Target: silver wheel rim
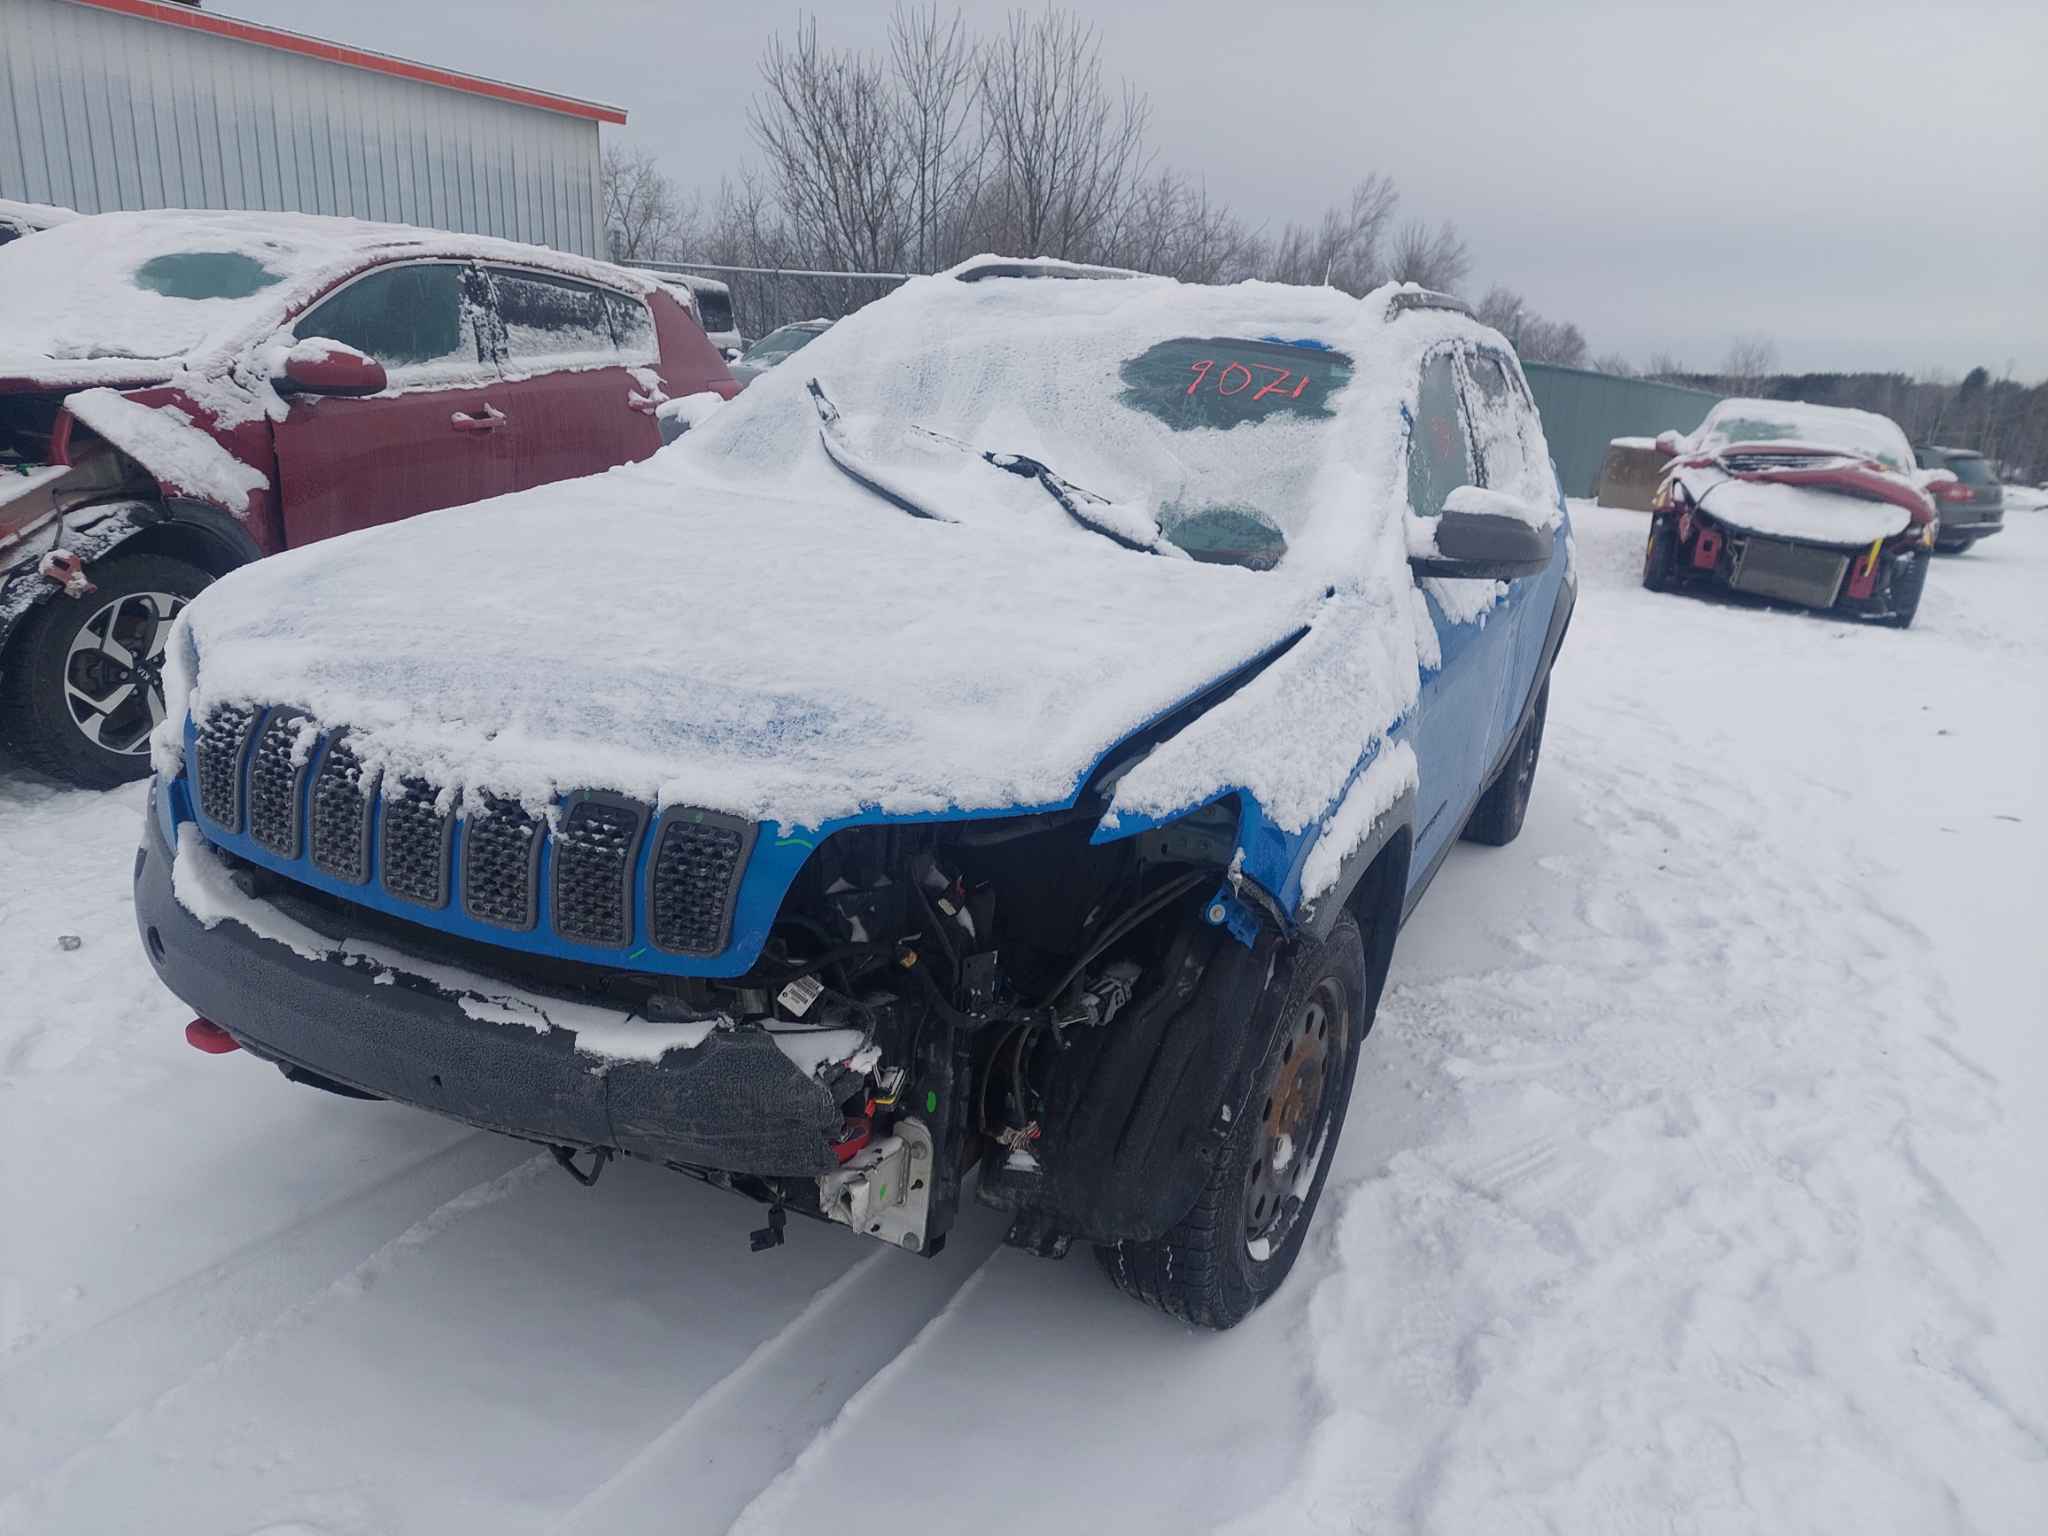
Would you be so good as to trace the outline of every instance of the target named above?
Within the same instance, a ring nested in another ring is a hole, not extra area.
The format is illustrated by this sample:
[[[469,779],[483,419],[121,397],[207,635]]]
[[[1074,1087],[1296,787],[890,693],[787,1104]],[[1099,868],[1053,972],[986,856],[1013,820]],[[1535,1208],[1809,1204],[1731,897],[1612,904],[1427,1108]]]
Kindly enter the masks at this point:
[[[97,748],[122,756],[147,752],[150,732],[166,715],[161,671],[171,626],[188,599],[175,593],[144,591],[117,597],[94,612],[78,630],[65,659],[63,682],[66,704],[75,727]]]

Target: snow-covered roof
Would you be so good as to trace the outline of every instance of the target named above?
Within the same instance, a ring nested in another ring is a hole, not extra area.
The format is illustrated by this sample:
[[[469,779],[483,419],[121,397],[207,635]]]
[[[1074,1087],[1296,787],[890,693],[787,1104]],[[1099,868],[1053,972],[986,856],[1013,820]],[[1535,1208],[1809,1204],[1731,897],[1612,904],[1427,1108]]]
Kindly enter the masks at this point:
[[[62,206],[0,198],[0,221],[14,222],[28,228],[42,230],[75,220],[81,216],[76,210]]]
[[[1301,828],[1337,802],[1364,753],[1415,700],[1427,617],[1407,563],[1404,450],[1423,354],[1446,339],[1493,334],[1441,309],[1390,314],[1391,290],[1365,297],[1257,283],[1210,289],[1160,279],[959,281],[920,277],[837,325],[648,463],[294,550],[229,575],[186,610],[199,668],[193,709],[228,700],[288,701],[350,731],[357,751],[397,769],[531,799],[586,786],[807,825],[859,811],[987,810],[1064,801],[1109,746],[1283,638],[1308,632],[1253,684],[1124,775],[1115,810],[1158,815],[1234,786],[1251,791],[1280,824]],[[1090,514],[1136,543],[1188,506],[1247,507],[1284,533],[1287,553],[1270,571],[1134,550],[1074,522],[1042,483],[983,460],[981,452],[1031,456],[1095,498]],[[1135,386],[1128,365],[1184,338],[1235,338],[1274,348],[1263,381],[1312,377],[1329,395],[1226,426],[1170,421],[1161,402],[1208,375],[1176,357]],[[174,758],[179,705],[159,745]]]
[[[316,215],[233,211],[165,210],[91,215],[0,248],[0,376],[27,375],[57,386],[114,382],[182,366],[203,372],[285,317],[328,284],[379,260],[405,256],[447,256],[537,265],[646,293],[655,285],[649,275],[533,246],[488,237]],[[194,253],[221,254],[235,260],[241,279],[231,297],[178,297],[180,274],[150,264]]]
[[[1904,432],[1888,417],[1864,410],[1798,402],[1735,397],[1718,402],[1689,440],[1695,451],[1718,452],[1737,443],[1792,442],[1839,449],[1880,459],[1894,469],[1911,470],[1915,460]]]

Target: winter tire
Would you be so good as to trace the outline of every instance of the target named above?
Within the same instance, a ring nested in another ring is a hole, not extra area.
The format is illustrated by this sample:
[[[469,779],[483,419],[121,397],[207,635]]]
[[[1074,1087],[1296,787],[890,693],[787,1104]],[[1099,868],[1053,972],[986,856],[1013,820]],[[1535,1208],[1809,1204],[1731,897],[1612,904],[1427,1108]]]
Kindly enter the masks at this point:
[[[1973,537],[1938,543],[1936,547],[1937,551],[1944,554],[1959,555],[1966,553],[1973,548],[1977,540]]]
[[[129,555],[87,568],[94,590],[77,599],[60,595],[47,600],[23,622],[0,668],[0,739],[27,765],[84,788],[107,788],[146,776],[150,768],[149,735],[164,713],[162,665],[172,619],[213,578],[197,567],[162,555]]]
[[[1547,676],[1537,695],[1533,709],[1514,748],[1496,778],[1481,797],[1462,834],[1466,840],[1490,846],[1503,846],[1513,841],[1522,829],[1536,772],[1547,711],[1548,680]]]
[[[1669,519],[1661,514],[1652,518],[1651,528],[1646,545],[1641,586],[1653,592],[1667,592],[1675,585],[1674,565],[1676,536]]]
[[[1220,1330],[1234,1327],[1279,1288],[1296,1261],[1333,1160],[1364,1039],[1371,1028],[1364,945],[1355,920],[1347,912],[1322,943],[1298,942],[1283,951],[1253,1016],[1268,1019],[1261,1058],[1245,1107],[1193,1208],[1160,1239],[1095,1249],[1106,1275],[1124,1293],[1186,1323]]]

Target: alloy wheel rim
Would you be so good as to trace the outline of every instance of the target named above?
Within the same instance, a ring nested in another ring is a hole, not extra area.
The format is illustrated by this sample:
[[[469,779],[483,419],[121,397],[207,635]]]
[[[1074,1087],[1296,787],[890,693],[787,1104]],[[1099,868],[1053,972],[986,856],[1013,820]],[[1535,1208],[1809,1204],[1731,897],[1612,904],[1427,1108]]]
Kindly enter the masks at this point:
[[[65,702],[74,726],[98,749],[129,757],[146,751],[152,729],[166,717],[162,673],[171,624],[187,601],[175,593],[147,591],[119,596],[95,611],[78,630],[66,655],[63,678]]]
[[[1254,1259],[1266,1259],[1285,1241],[1312,1186],[1323,1153],[1336,1100],[1333,1084],[1340,1082],[1349,1045],[1350,1011],[1342,986],[1335,977],[1324,977],[1290,1022],[1279,1066],[1264,1102],[1253,1105],[1259,1114],[1242,1207],[1244,1240]]]

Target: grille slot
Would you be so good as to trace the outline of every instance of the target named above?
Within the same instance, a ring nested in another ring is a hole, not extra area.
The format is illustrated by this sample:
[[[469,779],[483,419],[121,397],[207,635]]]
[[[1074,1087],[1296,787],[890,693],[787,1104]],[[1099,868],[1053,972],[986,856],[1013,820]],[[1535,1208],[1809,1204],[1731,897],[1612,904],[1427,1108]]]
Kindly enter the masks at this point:
[[[566,939],[615,948],[626,943],[632,928],[631,880],[645,813],[638,804],[617,798],[586,795],[575,797],[565,809],[554,843],[552,883],[553,928]]]
[[[435,908],[446,905],[452,815],[436,811],[439,790],[423,778],[407,777],[399,781],[395,793],[386,793],[382,802],[381,880],[387,891],[398,898]]]
[[[358,757],[342,738],[330,741],[314,781],[309,808],[308,844],[311,861],[320,871],[354,884],[369,879],[369,798],[363,784],[364,770]]]
[[[250,734],[257,718],[256,710],[240,706],[224,705],[215,708],[196,732],[197,770],[200,810],[210,821],[232,833],[241,831],[243,803],[243,764]]]
[[[692,809],[676,809],[663,815],[649,869],[649,927],[656,947],[675,954],[708,955],[722,952],[729,939],[734,901],[754,835],[753,825],[740,819]]]
[[[463,909],[474,919],[498,926],[522,930],[534,927],[541,824],[515,801],[487,798],[485,810],[463,819],[462,868]]]
[[[250,836],[263,847],[286,858],[297,858],[299,848],[299,803],[306,772],[305,762],[293,763],[294,746],[307,717],[295,712],[274,709],[256,739],[248,767],[247,804]]]

